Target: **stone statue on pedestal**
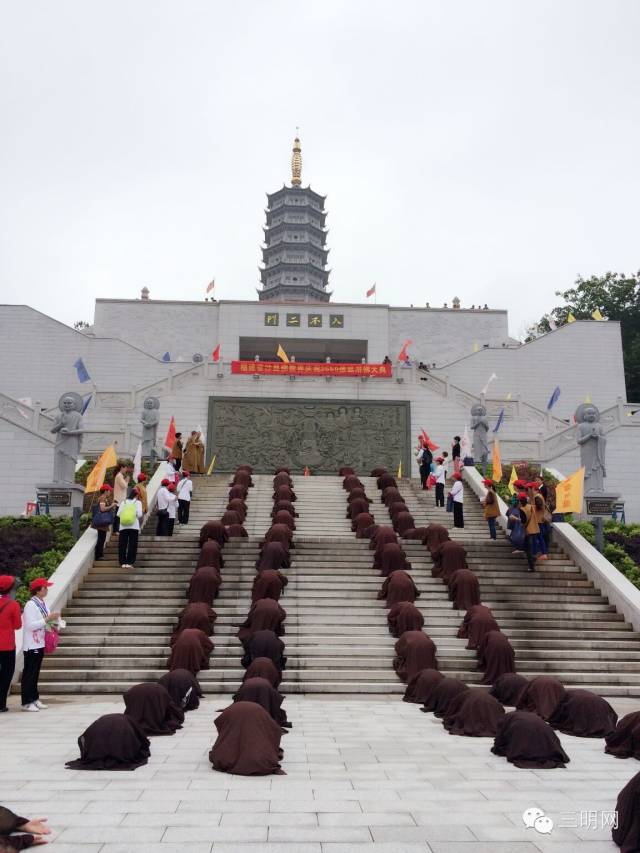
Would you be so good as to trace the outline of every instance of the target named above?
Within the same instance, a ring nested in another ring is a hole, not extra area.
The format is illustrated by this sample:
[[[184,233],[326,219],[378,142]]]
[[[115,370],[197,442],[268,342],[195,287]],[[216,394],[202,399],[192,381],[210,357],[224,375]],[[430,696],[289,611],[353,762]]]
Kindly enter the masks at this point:
[[[53,483],[73,484],[75,480],[75,470],[81,447],[82,437],[84,431],[82,415],[83,401],[81,396],[73,392],[69,392],[61,397],[58,404],[60,411],[51,430],[56,436],[54,451],[54,462]]]
[[[143,427],[142,434],[142,457],[148,457],[155,458],[155,448],[158,424],[159,422],[159,410],[160,402],[157,397],[149,397],[144,400],[142,415],[140,419]]]
[[[489,450],[488,448],[487,437],[489,426],[486,409],[483,404],[477,403],[472,406],[471,411],[471,429],[473,434],[472,445],[474,462],[479,463],[486,464]]]
[[[575,413],[575,418],[577,425],[577,442],[580,448],[581,466],[585,467],[584,491],[586,495],[604,493],[604,480],[606,476],[605,460],[606,454],[606,439],[603,428],[599,422],[600,416],[598,408],[590,403],[580,404]]]

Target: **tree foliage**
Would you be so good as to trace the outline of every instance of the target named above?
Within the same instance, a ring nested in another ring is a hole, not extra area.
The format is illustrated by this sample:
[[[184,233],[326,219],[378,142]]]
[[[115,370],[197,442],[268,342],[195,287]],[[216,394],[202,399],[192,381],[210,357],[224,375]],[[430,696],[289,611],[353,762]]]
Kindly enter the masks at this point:
[[[558,290],[555,295],[562,298],[566,304],[555,308],[542,318],[535,328],[533,336],[549,332],[552,327],[550,317],[557,326],[565,325],[570,312],[577,319],[590,319],[593,312],[598,309],[606,319],[620,321],[625,370],[627,397],[632,402],[640,401],[640,271],[631,276],[620,273],[607,272],[604,276],[593,276],[587,279],[578,277],[573,287],[563,292]]]

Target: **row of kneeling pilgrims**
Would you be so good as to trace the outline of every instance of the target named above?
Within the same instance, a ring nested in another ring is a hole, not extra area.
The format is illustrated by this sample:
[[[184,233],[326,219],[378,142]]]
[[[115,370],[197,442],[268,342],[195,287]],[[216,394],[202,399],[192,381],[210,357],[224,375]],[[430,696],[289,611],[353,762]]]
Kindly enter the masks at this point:
[[[242,645],[243,653],[241,661],[245,671],[241,686],[233,697],[233,703],[216,718],[217,738],[210,752],[210,759],[214,770],[240,775],[255,775],[284,774],[280,764],[284,754],[280,744],[282,735],[291,725],[282,706],[284,697],[278,690],[286,663],[284,641],[286,612],[278,602],[289,580],[283,570],[290,568],[297,514],[294,505],[297,500],[289,470],[280,468],[274,472],[272,523],[261,542],[252,588],[251,603],[246,619],[239,625],[237,636]]]
[[[78,739],[80,758],[67,762],[67,768],[87,770],[133,770],[147,763],[150,756],[150,737],[172,735],[183,726],[186,712],[198,709],[202,693],[197,677],[198,672],[209,665],[216,614],[212,606],[220,585],[220,569],[224,565],[220,549],[227,540],[224,527],[218,537],[216,558],[208,558],[204,567],[209,573],[206,578],[198,577],[199,567],[192,577],[187,590],[188,603],[178,616],[178,620],[170,639],[171,650],[167,663],[168,671],[156,682],[147,682],[134,685],[123,694],[125,712],[102,715],[88,727]],[[211,540],[201,534],[200,545]]]

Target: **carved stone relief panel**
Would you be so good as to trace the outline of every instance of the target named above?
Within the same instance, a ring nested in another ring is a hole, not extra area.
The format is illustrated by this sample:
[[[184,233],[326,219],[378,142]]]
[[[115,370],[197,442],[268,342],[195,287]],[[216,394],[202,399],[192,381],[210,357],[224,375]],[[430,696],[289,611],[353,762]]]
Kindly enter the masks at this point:
[[[308,466],[314,473],[335,474],[342,465],[350,465],[359,473],[367,473],[376,465],[384,465],[395,473],[401,460],[405,474],[409,471],[410,433],[410,402],[365,402],[344,400],[328,401],[300,399],[259,399],[210,397],[209,401],[208,448],[217,453],[217,470],[231,471],[243,463],[251,464],[257,473],[271,472],[277,464],[299,471]]]

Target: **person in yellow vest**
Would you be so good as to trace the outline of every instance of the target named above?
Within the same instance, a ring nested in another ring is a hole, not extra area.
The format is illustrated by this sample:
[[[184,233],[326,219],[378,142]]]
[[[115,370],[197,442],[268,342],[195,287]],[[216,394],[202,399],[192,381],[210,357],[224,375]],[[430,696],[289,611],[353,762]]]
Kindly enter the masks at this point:
[[[498,501],[498,497],[495,491],[493,481],[488,479],[484,479],[483,483],[487,489],[487,494],[482,502],[484,507],[484,517],[488,524],[490,538],[493,542],[497,540],[496,520],[500,515],[500,510]]]
[[[145,473],[141,472],[137,478],[138,499],[140,500],[143,510],[143,514],[147,515],[148,509],[148,500],[146,488],[147,476]]]
[[[195,430],[191,432],[190,436],[187,440],[183,460],[184,467],[192,474],[203,474],[205,470],[204,447],[201,437],[201,433]]]
[[[175,470],[179,471],[182,465],[183,453],[183,444],[181,440],[182,433],[176,431],[175,440],[171,449],[171,455],[174,461]]]
[[[522,523],[525,527],[525,549],[528,565],[528,571],[534,571],[534,565],[537,553],[537,545],[540,534],[540,529],[535,512],[527,494],[522,493],[520,497],[520,506]]]

